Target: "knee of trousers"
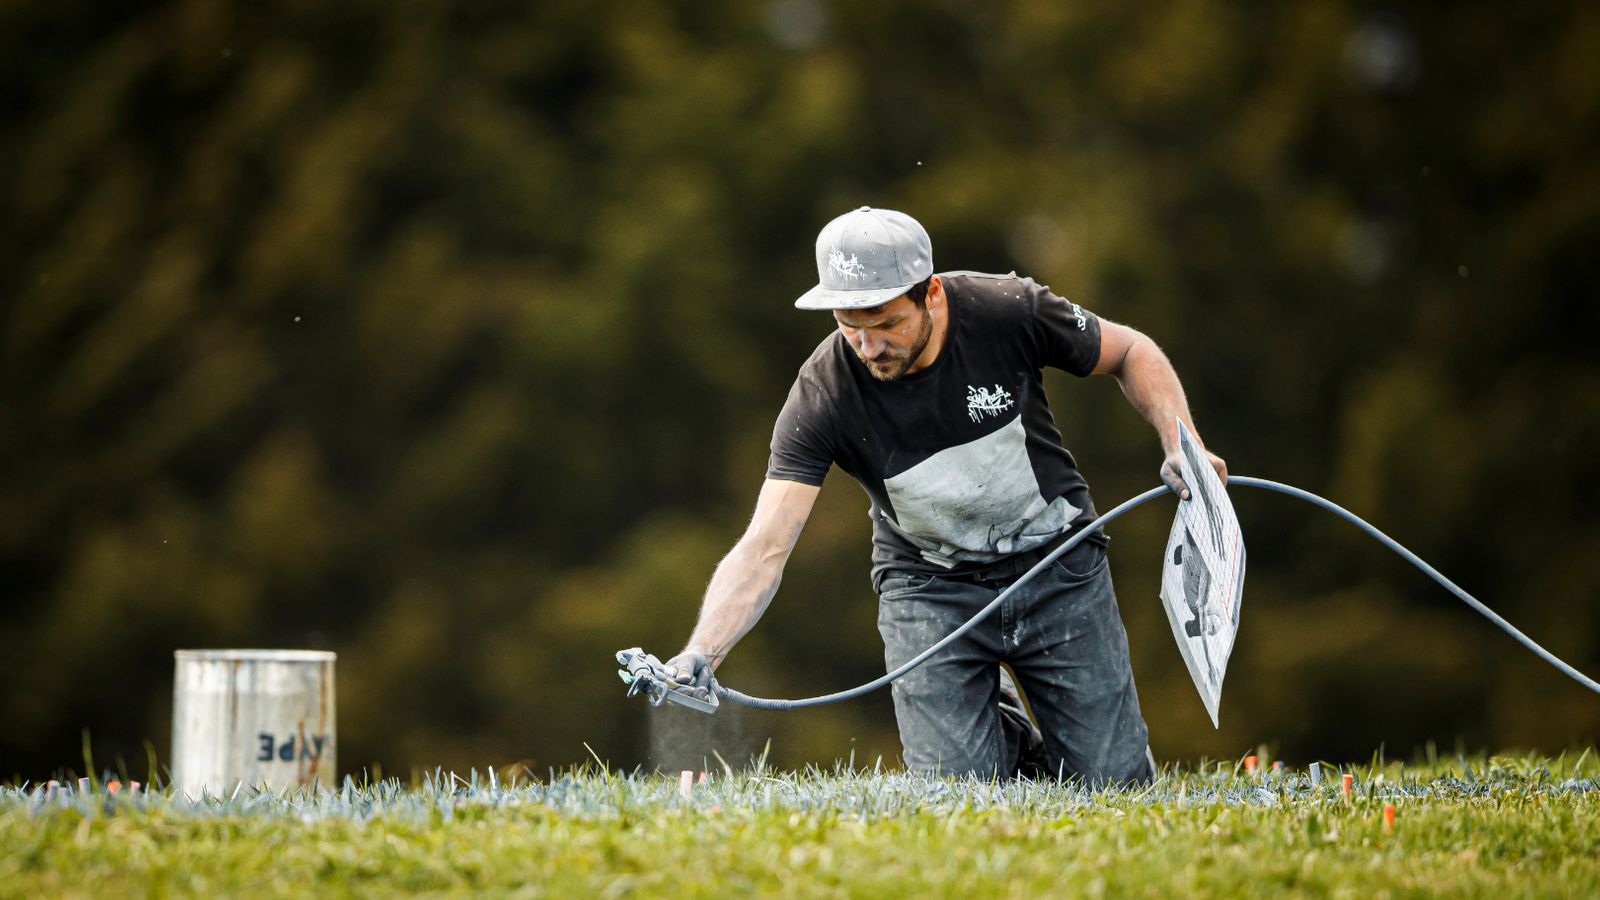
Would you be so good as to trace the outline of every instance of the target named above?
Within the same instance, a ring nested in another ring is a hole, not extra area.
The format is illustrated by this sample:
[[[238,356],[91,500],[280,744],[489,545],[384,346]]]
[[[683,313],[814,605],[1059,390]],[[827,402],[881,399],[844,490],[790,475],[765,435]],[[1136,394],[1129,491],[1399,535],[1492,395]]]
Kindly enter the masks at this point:
[[[896,717],[906,765],[911,769],[955,776],[971,775],[982,778],[992,777],[1003,766],[1004,744],[998,715],[991,705],[982,704],[978,709],[962,702],[951,692],[905,690],[898,682],[893,689]]]

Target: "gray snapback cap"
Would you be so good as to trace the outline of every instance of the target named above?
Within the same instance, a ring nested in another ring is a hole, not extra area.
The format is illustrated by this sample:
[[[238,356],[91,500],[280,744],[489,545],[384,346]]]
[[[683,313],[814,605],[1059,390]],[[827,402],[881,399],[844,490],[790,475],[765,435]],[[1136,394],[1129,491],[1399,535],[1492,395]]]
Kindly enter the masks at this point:
[[[819,283],[794,303],[800,309],[863,309],[881,305],[901,295],[932,274],[931,242],[925,230],[916,220],[901,212],[864,206],[830,221],[820,232],[815,246]]]

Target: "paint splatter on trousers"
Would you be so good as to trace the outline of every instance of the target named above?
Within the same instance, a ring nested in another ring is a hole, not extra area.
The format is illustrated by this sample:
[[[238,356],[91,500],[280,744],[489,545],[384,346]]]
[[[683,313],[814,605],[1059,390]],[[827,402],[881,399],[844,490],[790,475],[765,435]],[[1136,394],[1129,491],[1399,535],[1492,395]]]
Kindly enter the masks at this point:
[[[1011,666],[1044,736],[1046,772],[1095,784],[1148,781],[1153,775],[1148,749],[1148,730],[1141,713],[1129,660],[1128,647],[1103,546],[1087,541],[1051,565],[1007,599],[998,610],[966,635],[893,685],[893,700],[907,766],[946,774],[1008,777],[1017,774],[1023,735],[999,713],[999,662]],[[885,663],[891,670],[953,631],[1016,579],[986,581],[891,570],[880,581],[879,629],[885,644]]]

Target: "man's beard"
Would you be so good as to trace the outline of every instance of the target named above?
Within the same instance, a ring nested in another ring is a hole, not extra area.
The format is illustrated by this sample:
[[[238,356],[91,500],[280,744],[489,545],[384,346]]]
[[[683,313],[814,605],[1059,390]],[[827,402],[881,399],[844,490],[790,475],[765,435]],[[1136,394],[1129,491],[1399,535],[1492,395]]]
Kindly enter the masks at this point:
[[[930,340],[933,328],[933,316],[924,308],[922,326],[909,352],[903,357],[896,357],[879,362],[875,362],[857,352],[857,356],[868,369],[869,373],[877,380],[884,382],[892,382],[903,376],[911,366],[922,354]]]

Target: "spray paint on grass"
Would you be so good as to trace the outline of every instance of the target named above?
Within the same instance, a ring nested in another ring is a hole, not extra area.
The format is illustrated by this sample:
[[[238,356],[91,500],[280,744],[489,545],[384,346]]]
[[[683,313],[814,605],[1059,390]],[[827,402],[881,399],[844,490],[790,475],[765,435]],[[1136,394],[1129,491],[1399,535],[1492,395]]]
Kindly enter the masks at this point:
[[[658,769],[669,773],[687,770],[721,772],[718,755],[730,765],[739,766],[758,753],[762,742],[746,736],[743,720],[744,712],[739,706],[724,703],[715,714],[710,715],[669,704],[651,708],[648,716],[651,748],[649,763]]]

